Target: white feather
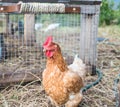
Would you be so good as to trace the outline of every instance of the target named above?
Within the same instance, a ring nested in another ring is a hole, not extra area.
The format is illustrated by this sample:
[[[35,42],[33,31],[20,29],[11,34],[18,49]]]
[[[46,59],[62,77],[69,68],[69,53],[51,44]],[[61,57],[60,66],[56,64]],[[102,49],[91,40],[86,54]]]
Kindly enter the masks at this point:
[[[78,73],[79,76],[82,77],[83,81],[85,79],[86,73],[86,66],[83,62],[78,56],[79,55],[75,55],[75,57],[73,63],[68,66],[68,68],[74,72]]]

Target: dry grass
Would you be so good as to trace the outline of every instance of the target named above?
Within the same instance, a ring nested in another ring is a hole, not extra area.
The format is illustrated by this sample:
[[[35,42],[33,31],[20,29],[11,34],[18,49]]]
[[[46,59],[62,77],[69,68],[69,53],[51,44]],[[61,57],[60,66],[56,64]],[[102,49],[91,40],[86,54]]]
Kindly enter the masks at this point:
[[[105,42],[98,44],[98,68],[100,68],[104,75],[102,81],[97,85],[91,88],[86,92],[84,93],[84,97],[82,103],[81,101],[80,107],[115,107],[115,102],[114,89],[113,91],[114,85],[113,87],[114,80],[117,76],[118,73],[120,73],[120,45],[113,45],[106,43],[108,42]],[[6,87],[5,89],[1,89],[0,94],[0,107],[53,107],[50,103],[48,98],[47,97],[41,84],[42,81],[41,78],[37,77],[39,82],[33,81],[24,85],[19,84],[11,86]],[[109,39],[109,42],[111,42],[115,44],[119,44],[120,42],[120,30],[117,29],[120,29],[116,26],[111,27],[99,28],[99,36],[105,37]],[[88,76],[86,79],[86,84],[87,84],[96,80],[97,78],[97,76]]]

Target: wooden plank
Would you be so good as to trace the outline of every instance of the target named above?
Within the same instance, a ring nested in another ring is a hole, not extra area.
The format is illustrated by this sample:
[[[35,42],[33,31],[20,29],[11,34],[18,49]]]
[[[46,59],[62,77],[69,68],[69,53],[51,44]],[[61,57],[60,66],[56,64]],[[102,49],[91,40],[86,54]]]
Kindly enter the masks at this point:
[[[43,77],[41,75],[42,73],[38,70],[40,69],[36,69],[32,70],[33,69],[29,70],[26,70],[22,71],[24,70],[19,70],[16,72],[9,71],[4,73],[2,73],[4,72],[0,73],[0,87],[2,85],[6,85],[12,83],[17,83],[24,82],[22,83],[26,82],[29,82],[35,80],[39,80],[39,78]]]
[[[81,8],[81,27],[80,42],[80,50],[81,50],[79,54],[80,54],[80,58],[86,63],[88,69],[86,70],[88,70],[90,74],[95,74],[96,72],[96,61],[97,57],[96,40],[98,31],[99,15],[100,10],[100,6],[99,5],[99,9],[98,11],[98,5],[95,5],[94,9],[96,9],[97,7],[97,11],[93,10],[93,13],[92,11],[93,7],[92,7],[88,5],[89,6],[82,5]],[[92,10],[87,12],[85,10]]]
[[[20,5],[13,5],[9,6],[0,6],[0,13],[4,13],[13,12],[19,12],[20,8]]]
[[[35,36],[34,32],[35,20],[35,15],[33,14],[25,14],[24,17],[24,38],[26,45],[30,45],[30,46],[35,44]]]
[[[0,6],[0,13],[6,13],[15,12],[19,13],[20,11],[20,9],[21,5],[14,4],[12,5],[4,6]],[[65,13],[80,13],[80,7],[72,6],[68,6],[68,4],[65,8]],[[32,12],[31,11],[31,13],[32,13]]]

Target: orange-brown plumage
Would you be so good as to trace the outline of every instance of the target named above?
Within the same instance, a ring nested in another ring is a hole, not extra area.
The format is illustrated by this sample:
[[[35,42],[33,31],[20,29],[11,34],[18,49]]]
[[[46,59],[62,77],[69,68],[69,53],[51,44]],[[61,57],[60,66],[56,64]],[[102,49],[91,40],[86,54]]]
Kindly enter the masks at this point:
[[[83,86],[83,81],[81,77],[75,72],[69,69],[62,55],[61,50],[58,44],[52,42],[46,46],[43,46],[46,51],[44,52],[46,52],[47,60],[46,68],[43,73],[43,85],[45,90],[47,94],[52,100],[56,105],[61,105],[66,104],[66,107],[77,107],[80,102],[82,98],[82,96],[80,92],[80,90]],[[50,52],[48,52],[47,53],[48,49]]]

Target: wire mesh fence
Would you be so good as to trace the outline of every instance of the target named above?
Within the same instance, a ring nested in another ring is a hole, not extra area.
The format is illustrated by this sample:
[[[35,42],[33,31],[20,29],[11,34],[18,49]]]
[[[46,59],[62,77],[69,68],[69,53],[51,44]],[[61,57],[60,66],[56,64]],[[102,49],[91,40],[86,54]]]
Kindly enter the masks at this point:
[[[47,36],[52,35],[55,41],[56,42],[61,46],[62,52],[65,59],[70,59],[66,61],[70,64],[73,59],[73,58],[76,53],[77,55],[80,50],[78,44],[79,46],[80,36],[80,14],[38,14],[34,15],[34,19],[35,21],[33,22],[29,19],[27,19],[28,23],[32,23],[34,24],[33,35],[31,36],[25,37],[25,34],[26,30],[29,30],[26,32],[32,32],[29,29],[30,26],[27,26],[27,29],[24,27],[26,23],[25,16],[25,14],[18,14],[12,13],[14,14],[0,14],[0,22],[1,20],[0,29],[0,55],[0,66],[1,72],[15,72],[29,70],[34,70],[36,69],[42,71],[45,67],[45,62],[46,60],[42,51],[42,45],[44,41]],[[30,38],[31,42],[28,46],[27,43],[26,38]]]

